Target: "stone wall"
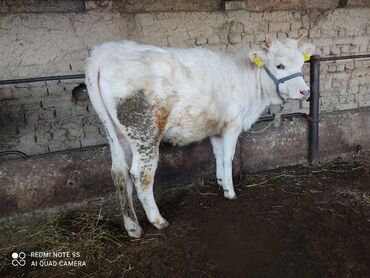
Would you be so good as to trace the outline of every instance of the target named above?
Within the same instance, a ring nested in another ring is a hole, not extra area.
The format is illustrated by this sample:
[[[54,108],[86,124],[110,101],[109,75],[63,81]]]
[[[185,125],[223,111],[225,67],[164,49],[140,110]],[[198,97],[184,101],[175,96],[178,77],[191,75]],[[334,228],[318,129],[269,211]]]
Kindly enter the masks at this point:
[[[11,13],[4,13],[5,6],[1,4],[0,25],[0,79],[82,73],[85,60],[93,46],[106,41],[128,39],[161,46],[186,47],[201,47],[232,53],[243,47],[259,47],[267,33],[274,38],[296,37],[304,33],[307,37],[307,41],[316,44],[318,55],[333,56],[366,53],[370,52],[370,28],[369,19],[370,7],[356,8],[350,7],[325,10],[253,11],[246,9],[233,9],[229,3],[242,1],[225,1],[230,10],[223,10],[219,1],[204,1],[209,6],[194,6],[198,1],[169,1],[176,4],[173,9],[188,10],[197,9],[206,11],[149,12],[141,9],[145,6],[153,10],[160,10],[168,4],[165,0],[151,1],[152,6],[138,5],[149,1],[127,1],[123,2],[101,1],[84,1],[83,12],[79,10],[82,6],[68,6],[75,11],[68,10],[60,12],[62,1],[53,1],[60,4],[51,10],[49,5],[38,11],[17,10]],[[72,98],[72,89],[84,81],[72,81],[48,82],[7,86],[0,86],[0,150],[17,149],[25,152],[30,155],[105,143],[106,139],[100,124],[88,100],[79,101]],[[321,113],[370,106],[370,59],[340,62],[323,62],[321,66]],[[307,111],[307,103],[291,102],[285,111]],[[304,72],[308,73],[307,65]]]

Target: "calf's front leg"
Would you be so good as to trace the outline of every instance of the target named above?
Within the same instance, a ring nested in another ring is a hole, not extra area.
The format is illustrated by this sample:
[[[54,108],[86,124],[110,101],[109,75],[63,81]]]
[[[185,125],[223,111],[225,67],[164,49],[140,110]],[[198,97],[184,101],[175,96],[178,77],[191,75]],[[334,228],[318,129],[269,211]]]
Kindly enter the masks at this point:
[[[223,156],[222,154],[223,162],[223,178],[222,183],[224,191],[224,196],[229,199],[236,199],[236,195],[234,189],[232,177],[232,164],[234,157],[237,140],[240,133],[239,129],[229,129],[224,132],[222,136],[222,144]]]
[[[223,157],[223,152],[222,137],[220,136],[214,136],[210,138],[210,139],[215,157],[216,161],[216,175],[218,184],[223,188],[223,178],[224,174]]]

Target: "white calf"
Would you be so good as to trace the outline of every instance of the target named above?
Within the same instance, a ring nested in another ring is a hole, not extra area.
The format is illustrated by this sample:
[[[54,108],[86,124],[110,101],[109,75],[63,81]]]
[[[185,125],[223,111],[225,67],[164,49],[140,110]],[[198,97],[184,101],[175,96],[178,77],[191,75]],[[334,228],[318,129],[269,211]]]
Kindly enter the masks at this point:
[[[142,233],[133,207],[132,196],[134,186],[150,222],[159,229],[166,227],[168,223],[160,214],[153,195],[153,181],[158,162],[160,141],[165,140],[178,145],[184,145],[210,137],[216,159],[218,184],[223,188],[225,197],[231,199],[236,197],[233,186],[232,175],[232,165],[237,139],[240,133],[249,129],[268,105],[281,103],[285,99],[301,99],[309,97],[309,90],[300,73],[304,62],[304,55],[312,54],[314,47],[306,44],[298,49],[298,40],[288,39],[282,42],[276,40],[272,42],[266,39],[267,48],[263,51],[251,51],[247,57],[235,57],[202,49],[184,49],[162,48],[129,42],[110,42],[95,48],[86,66],[86,78],[90,99],[105,128],[109,141],[112,159],[112,176],[121,204],[125,228],[130,236],[139,237]]]

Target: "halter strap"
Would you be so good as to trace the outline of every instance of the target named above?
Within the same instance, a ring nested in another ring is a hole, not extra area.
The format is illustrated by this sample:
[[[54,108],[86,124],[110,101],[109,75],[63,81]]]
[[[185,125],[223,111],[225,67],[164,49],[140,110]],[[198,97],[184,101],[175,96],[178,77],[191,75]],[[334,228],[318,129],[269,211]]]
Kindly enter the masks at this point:
[[[276,92],[279,98],[284,101],[284,99],[281,95],[279,88],[280,83],[283,83],[288,80],[298,77],[303,77],[302,73],[300,72],[294,73],[280,79],[277,79],[265,65],[264,68],[265,69],[267,73],[273,81],[275,85],[276,89]]]

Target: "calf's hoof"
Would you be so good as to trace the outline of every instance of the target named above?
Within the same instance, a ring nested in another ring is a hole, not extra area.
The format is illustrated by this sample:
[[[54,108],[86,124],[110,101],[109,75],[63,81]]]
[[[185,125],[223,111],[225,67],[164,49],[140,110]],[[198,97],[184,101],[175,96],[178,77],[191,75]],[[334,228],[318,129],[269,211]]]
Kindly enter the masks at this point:
[[[131,218],[124,216],[124,225],[127,232],[130,237],[136,238],[140,238],[142,235],[143,234],[142,229],[136,219],[132,220]]]
[[[133,229],[127,230],[128,235],[133,238],[140,238],[143,234],[142,229],[140,226],[135,229]]]
[[[160,230],[169,226],[169,222],[163,218],[159,219],[159,218],[157,219],[152,223],[156,228]]]
[[[233,200],[237,199],[237,197],[234,191],[226,190],[224,192],[224,197],[228,199]]]

